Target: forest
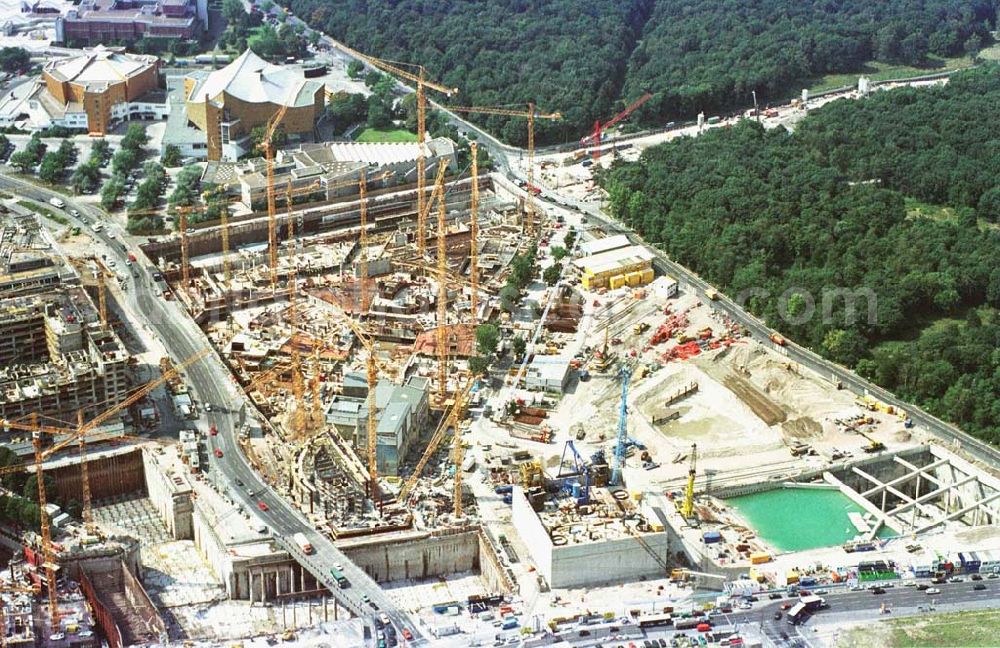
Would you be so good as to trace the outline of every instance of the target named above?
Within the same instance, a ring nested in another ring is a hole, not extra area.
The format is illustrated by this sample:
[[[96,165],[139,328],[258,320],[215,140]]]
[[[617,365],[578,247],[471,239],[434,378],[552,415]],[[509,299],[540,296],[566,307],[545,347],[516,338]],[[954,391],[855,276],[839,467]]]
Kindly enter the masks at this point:
[[[280,0],[307,23],[361,51],[381,58],[424,64],[431,78],[462,91],[452,105],[510,106],[535,101],[542,110],[562,112],[563,120],[536,124],[539,144],[573,141],[586,133],[597,119],[605,121],[648,90],[655,95],[632,119],[639,125],[656,126],[677,118],[691,119],[699,110],[711,114],[751,105],[750,91],[755,89],[763,102],[785,98],[813,77],[834,72],[860,72],[870,60],[933,68],[935,58],[974,54],[991,41],[989,30],[996,21],[997,0],[762,0],[755,2],[724,0],[445,0],[431,3],[420,0]],[[524,121],[475,115],[476,121],[513,144],[525,144]]]
[[[947,85],[931,89],[882,91],[862,100],[841,99],[808,115],[793,134],[781,128],[766,130],[750,120],[648,149],[636,163],[617,164],[601,176],[613,213],[683,265],[688,266],[790,337],[981,437],[1000,444],[1000,184],[1000,130],[1000,66],[990,66],[957,74]],[[843,296],[828,300],[827,317],[821,307],[824,296],[841,290],[870,292],[874,299],[855,299],[854,313]]]

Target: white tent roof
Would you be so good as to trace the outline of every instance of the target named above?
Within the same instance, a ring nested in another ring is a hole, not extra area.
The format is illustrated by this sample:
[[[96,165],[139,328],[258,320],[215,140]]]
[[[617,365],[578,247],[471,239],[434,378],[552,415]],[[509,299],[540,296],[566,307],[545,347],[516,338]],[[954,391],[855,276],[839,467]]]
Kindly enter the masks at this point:
[[[317,82],[306,80],[302,75],[291,70],[268,63],[248,49],[238,58],[226,66],[209,74],[207,78],[193,90],[190,100],[201,100],[207,95],[210,100],[215,100],[224,93],[250,103],[269,103],[291,107],[299,107],[312,104],[315,91],[322,85]]]

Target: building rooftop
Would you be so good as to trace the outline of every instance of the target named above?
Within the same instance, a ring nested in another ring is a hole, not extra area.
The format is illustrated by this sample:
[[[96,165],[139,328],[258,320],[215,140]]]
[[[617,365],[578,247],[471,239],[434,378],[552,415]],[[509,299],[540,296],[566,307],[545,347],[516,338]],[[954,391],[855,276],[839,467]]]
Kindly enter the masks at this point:
[[[653,253],[643,245],[632,245],[627,247],[612,250],[575,260],[574,265],[584,271],[593,274],[597,274],[629,266],[642,261],[651,261],[654,257]]]
[[[291,108],[313,105],[315,92],[323,86],[318,82],[306,79],[299,73],[289,69],[268,63],[248,49],[242,55],[226,66],[207,75],[193,89],[188,97],[188,101],[201,101],[206,96],[216,102],[223,93],[250,103],[268,103],[285,106]]]
[[[149,69],[157,64],[157,57],[149,55],[138,55],[125,52],[123,48],[110,48],[99,45],[93,49],[85,50],[78,56],[62,59],[49,60],[42,70],[57,81],[66,81],[88,86],[105,86],[127,80]]]
[[[581,251],[586,255],[595,255],[631,245],[631,243],[626,235],[615,235],[608,237],[601,238],[579,244]]]
[[[297,150],[289,153],[300,166],[328,165],[337,162],[362,162],[369,165],[380,166],[410,162],[417,159],[419,151],[419,144],[415,142],[325,142],[304,144]],[[439,137],[431,140],[425,144],[429,157],[443,157],[454,153],[454,144],[449,138]]]

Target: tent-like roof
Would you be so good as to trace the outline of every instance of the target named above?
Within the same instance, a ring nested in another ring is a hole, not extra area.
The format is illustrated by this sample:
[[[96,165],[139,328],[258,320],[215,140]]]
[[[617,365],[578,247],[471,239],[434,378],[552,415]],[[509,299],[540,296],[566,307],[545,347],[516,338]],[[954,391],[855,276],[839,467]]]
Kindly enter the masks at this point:
[[[157,57],[149,55],[136,55],[125,52],[122,48],[109,48],[99,45],[93,49],[85,50],[81,55],[63,59],[54,59],[45,64],[44,71],[58,81],[67,81],[84,85],[104,85],[121,82],[142,72],[155,65]]]
[[[277,105],[285,105],[290,108],[307,106],[313,104],[315,92],[323,86],[318,82],[305,79],[301,74],[286,68],[267,63],[248,48],[242,55],[226,66],[209,74],[205,79],[192,90],[188,100],[202,100],[206,96],[214,102],[224,93],[248,103],[269,103]]]

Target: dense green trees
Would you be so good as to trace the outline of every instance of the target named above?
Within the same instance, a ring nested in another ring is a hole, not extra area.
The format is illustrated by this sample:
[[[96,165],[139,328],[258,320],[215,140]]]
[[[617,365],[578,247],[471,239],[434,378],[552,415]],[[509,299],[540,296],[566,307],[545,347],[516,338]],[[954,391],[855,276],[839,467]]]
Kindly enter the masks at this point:
[[[652,6],[652,0],[543,0],[442,0],[431,5],[420,0],[354,0],[332,3],[321,0],[288,0],[294,12],[314,28],[320,29],[362,51],[386,59],[423,64],[428,70],[428,77],[462,90],[455,100],[463,105],[508,105],[536,101],[543,109],[563,111],[563,122],[542,122],[537,125],[539,141],[563,140],[575,137],[587,126],[614,113],[628,55]],[[481,121],[514,142],[525,142],[524,120],[482,116]]]
[[[894,0],[888,1],[848,0],[832,3],[822,0],[762,0],[752,3],[729,0],[707,4],[698,0],[659,0],[629,61],[625,95],[634,96],[649,88],[655,95],[642,109],[643,119],[661,121],[681,116],[690,118],[700,110],[711,113],[749,105],[752,89],[763,101],[778,99],[795,91],[805,80],[825,73],[859,71],[865,62],[876,61],[922,66],[928,64],[928,55],[957,56],[976,51],[989,40],[989,24],[995,24],[997,3],[993,0],[954,2],[950,0]]]
[[[4,47],[0,49],[0,70],[7,72],[13,73],[26,70],[30,63],[30,55],[28,51],[19,47]]]
[[[691,118],[701,110],[712,113],[750,105],[752,89],[765,101],[786,97],[809,79],[826,73],[859,71],[872,60],[920,66],[931,64],[930,57],[973,54],[990,41],[989,31],[996,21],[997,0],[840,0],[760,0],[752,3],[735,0],[590,0],[441,0],[431,5],[420,0],[350,0],[334,3],[317,0],[282,0],[311,25],[367,53],[387,59],[423,64],[431,77],[462,91],[454,101],[464,105],[505,105],[535,101],[543,109],[563,112],[564,120],[537,124],[539,143],[577,139],[597,120],[607,119],[647,89],[655,94],[634,118],[653,126],[678,117]],[[525,144],[523,120],[471,116],[512,143]]]
[[[960,74],[940,89],[883,91],[864,101],[834,103],[809,115],[794,135],[745,122],[731,129],[714,129],[697,138],[683,138],[646,151],[638,163],[618,165],[603,177],[613,212],[678,261],[692,268],[788,335],[988,439],[1000,442],[1000,325],[1000,236],[992,223],[977,227],[978,205],[990,202],[997,182],[1000,141],[994,126],[1000,119],[1000,68],[992,66]],[[907,206],[910,195],[956,208],[927,216]]]

